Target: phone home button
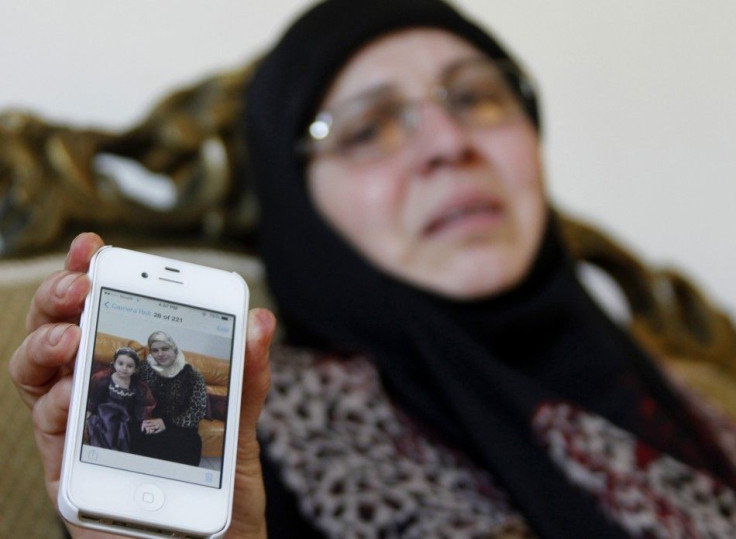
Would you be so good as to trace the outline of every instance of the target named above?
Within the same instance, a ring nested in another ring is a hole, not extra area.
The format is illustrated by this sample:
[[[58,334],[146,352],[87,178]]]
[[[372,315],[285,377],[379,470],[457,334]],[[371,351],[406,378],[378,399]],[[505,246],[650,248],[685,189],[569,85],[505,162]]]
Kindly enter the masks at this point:
[[[143,484],[138,487],[135,492],[134,495],[135,500],[142,509],[149,511],[157,511],[162,507],[165,501],[165,497],[163,491],[157,486],[153,484]]]

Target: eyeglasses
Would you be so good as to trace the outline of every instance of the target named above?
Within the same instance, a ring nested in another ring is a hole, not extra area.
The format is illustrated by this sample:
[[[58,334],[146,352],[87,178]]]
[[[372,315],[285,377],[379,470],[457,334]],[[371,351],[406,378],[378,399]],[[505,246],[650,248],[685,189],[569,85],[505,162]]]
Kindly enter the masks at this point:
[[[297,150],[303,155],[333,154],[355,163],[365,163],[380,160],[397,152],[407,145],[420,127],[420,107],[429,99],[439,103],[453,120],[463,127],[484,129],[498,127],[524,114],[521,100],[530,99],[532,95],[531,83],[509,62],[495,62],[487,59],[473,58],[453,65],[444,73],[440,84],[431,89],[426,99],[410,100],[400,94],[396,87],[382,86],[340,105],[333,110],[319,112],[309,126],[307,135],[297,144]]]

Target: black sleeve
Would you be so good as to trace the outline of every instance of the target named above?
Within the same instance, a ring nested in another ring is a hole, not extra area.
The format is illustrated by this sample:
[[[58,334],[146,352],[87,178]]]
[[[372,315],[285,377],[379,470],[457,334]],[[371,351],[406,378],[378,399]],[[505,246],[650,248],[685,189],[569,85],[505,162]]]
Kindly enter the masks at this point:
[[[266,516],[268,535],[268,539],[317,539],[324,538],[324,535],[317,531],[299,512],[296,496],[282,483],[278,466],[265,455],[265,450],[261,450],[261,462],[266,495]]]

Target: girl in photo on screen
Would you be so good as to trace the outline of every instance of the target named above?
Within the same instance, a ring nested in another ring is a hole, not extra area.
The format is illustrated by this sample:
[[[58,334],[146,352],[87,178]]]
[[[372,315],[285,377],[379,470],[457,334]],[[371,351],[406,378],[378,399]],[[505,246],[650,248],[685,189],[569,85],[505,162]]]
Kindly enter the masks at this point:
[[[142,421],[150,418],[156,402],[150,390],[138,373],[140,358],[133,349],[126,347],[115,350],[110,368],[96,373],[91,378],[87,410],[87,432],[91,446],[127,452],[134,451],[140,437]]]

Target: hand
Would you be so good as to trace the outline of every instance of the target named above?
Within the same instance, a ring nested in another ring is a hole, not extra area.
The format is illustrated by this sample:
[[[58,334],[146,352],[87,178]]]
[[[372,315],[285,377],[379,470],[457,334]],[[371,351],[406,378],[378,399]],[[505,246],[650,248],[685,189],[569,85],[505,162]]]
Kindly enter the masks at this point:
[[[164,421],[160,418],[152,418],[154,419],[143,420],[141,427],[141,431],[147,434],[153,434],[163,432],[166,428]]]
[[[28,335],[12,356],[9,365],[10,375],[24,402],[32,411],[36,443],[42,458],[48,495],[56,504],[63,448],[71,391],[71,375],[80,338],[79,318],[90,284],[86,274],[91,257],[104,243],[98,235],[86,233],[79,236],[73,241],[66,259],[64,269],[47,277],[36,291],[27,316],[26,324]],[[275,327],[275,319],[269,311],[255,308],[249,315],[246,355],[247,359],[241,411],[241,433],[239,438],[235,485],[233,520],[229,533],[232,537],[253,538],[266,536],[265,517],[265,500],[255,428],[270,382],[270,372],[268,368],[268,351]],[[69,526],[70,531],[74,537],[112,537],[101,533]]]
[[[65,262],[65,269],[54,273],[45,279],[36,291],[26,318],[27,337],[11,357],[9,364],[10,375],[18,390],[23,401],[32,411],[36,443],[42,458],[48,495],[56,505],[61,462],[71,390],[71,375],[80,337],[78,322],[90,284],[85,274],[91,257],[104,243],[96,234],[82,234],[75,239],[71,246]],[[70,532],[76,537],[114,537],[89,530],[83,530],[69,526]]]

